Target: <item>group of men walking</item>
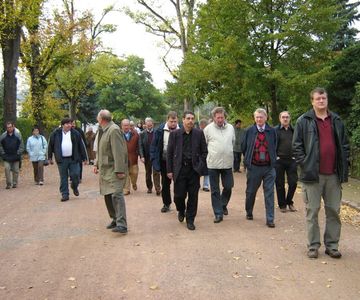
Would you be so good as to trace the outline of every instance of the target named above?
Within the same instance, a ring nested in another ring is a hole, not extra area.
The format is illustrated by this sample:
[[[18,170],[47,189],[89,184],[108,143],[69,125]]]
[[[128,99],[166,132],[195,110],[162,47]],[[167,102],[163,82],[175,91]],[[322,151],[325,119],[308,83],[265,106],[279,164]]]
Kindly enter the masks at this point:
[[[316,88],[310,93],[312,109],[299,117],[294,128],[290,125],[290,114],[286,111],[281,112],[279,116],[280,124],[273,128],[267,124],[267,111],[259,107],[254,113],[254,124],[245,130],[241,130],[241,121],[237,119],[234,126],[226,122],[226,112],[221,106],[212,110],[212,122],[200,128],[195,128],[195,114],[190,111],[184,111],[182,118],[182,125],[180,129],[176,112],[168,112],[167,121],[154,130],[154,121],[150,118],[145,119],[145,129],[139,133],[131,127],[130,121],[125,119],[121,124],[122,131],[112,120],[111,112],[102,109],[98,115],[99,129],[97,135],[90,134],[97,154],[94,160],[94,173],[99,174],[100,192],[104,197],[111,221],[107,228],[122,234],[127,233],[126,211],[124,195],[130,194],[130,184],[133,190],[137,190],[138,156],[145,165],[147,193],[152,193],[154,187],[157,195],[161,195],[163,203],[161,213],[169,212],[172,201],[171,192],[171,182],[174,182],[173,195],[179,222],[186,220],[188,230],[195,230],[195,221],[197,210],[201,176],[205,176],[211,185],[203,186],[205,191],[211,190],[211,200],[214,216],[213,223],[221,223],[228,212],[228,206],[234,184],[233,173],[240,172],[241,154],[246,172],[245,210],[248,221],[255,219],[253,212],[257,191],[263,184],[265,208],[266,225],[271,228],[275,228],[274,203],[274,185],[276,188],[278,203],[281,212],[295,212],[293,197],[297,186],[299,166],[305,205],[308,242],[308,258],[317,258],[320,245],[320,231],[318,221],[318,214],[322,197],[325,205],[326,223],[324,237],[325,253],[334,258],[341,258],[338,248],[341,226],[339,215],[341,200],[341,183],[347,181],[349,150],[349,146],[343,123],[337,114],[329,111],[327,93],[323,88]],[[59,168],[61,201],[69,201],[68,175],[71,180],[71,187],[75,196],[79,196],[80,164],[89,160],[83,139],[69,119],[63,119],[60,126],[50,136],[47,152],[50,164],[53,164],[53,155]],[[6,178],[6,188],[16,187],[22,143],[21,135],[15,131],[14,124],[8,122],[6,131],[0,138],[0,154],[5,162]],[[44,147],[44,142],[35,130],[33,139],[28,141],[28,147]],[[43,179],[33,163],[35,180],[42,185]],[[285,187],[285,173],[288,186],[287,193]]]

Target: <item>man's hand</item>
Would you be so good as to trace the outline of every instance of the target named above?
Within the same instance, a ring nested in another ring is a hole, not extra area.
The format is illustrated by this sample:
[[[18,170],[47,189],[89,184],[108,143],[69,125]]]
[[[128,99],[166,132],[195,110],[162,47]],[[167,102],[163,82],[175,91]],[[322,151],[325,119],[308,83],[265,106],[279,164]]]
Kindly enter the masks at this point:
[[[99,172],[98,168],[96,167],[94,167],[93,170],[94,174],[98,174]]]
[[[88,165],[88,161],[86,159],[83,163],[84,165]]]
[[[173,179],[173,173],[167,173],[167,177],[171,180]]]
[[[119,179],[124,179],[126,177],[125,173],[116,173],[116,174]]]
[[[142,156],[141,160],[144,164],[145,162],[145,158],[143,157]]]
[[[53,165],[54,163],[52,159],[50,159],[48,160],[50,165]]]

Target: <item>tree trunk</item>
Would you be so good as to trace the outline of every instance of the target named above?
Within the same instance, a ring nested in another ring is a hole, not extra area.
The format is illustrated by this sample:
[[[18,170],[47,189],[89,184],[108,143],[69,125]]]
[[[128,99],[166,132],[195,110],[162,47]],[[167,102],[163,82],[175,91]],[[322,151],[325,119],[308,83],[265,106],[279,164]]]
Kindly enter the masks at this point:
[[[4,91],[3,102],[4,106],[3,117],[4,122],[10,121],[15,122],[17,117],[17,80],[16,75],[18,67],[20,50],[20,27],[16,27],[11,33],[8,33],[8,36],[12,36],[14,39],[9,39],[2,41],[1,47],[2,51],[4,70]]]
[[[271,117],[271,122],[274,126],[278,119],[278,103],[276,85],[273,83],[272,82],[270,87],[271,91],[271,113],[270,111]]]
[[[69,100],[69,111],[70,117],[71,119],[75,120],[77,119],[76,114],[77,102],[73,100]]]
[[[45,92],[47,88],[47,84],[42,79],[35,75],[32,76],[32,77],[30,89],[31,93],[31,102],[33,110],[33,116],[35,120],[36,125],[38,126],[41,132],[44,132],[45,128],[44,123],[44,98]]]

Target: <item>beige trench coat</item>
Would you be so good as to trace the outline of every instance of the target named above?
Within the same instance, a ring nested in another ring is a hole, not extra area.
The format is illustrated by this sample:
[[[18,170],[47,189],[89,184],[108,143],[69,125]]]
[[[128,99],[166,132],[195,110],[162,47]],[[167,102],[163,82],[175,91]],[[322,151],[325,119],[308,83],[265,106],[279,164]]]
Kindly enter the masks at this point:
[[[110,122],[105,128],[99,130],[99,134],[97,152],[97,160],[96,165],[99,171],[100,195],[107,195],[116,192],[122,191],[124,186],[126,177],[123,179],[119,179],[115,173],[123,173],[128,174],[128,158],[126,141],[121,133],[119,128],[114,122]]]

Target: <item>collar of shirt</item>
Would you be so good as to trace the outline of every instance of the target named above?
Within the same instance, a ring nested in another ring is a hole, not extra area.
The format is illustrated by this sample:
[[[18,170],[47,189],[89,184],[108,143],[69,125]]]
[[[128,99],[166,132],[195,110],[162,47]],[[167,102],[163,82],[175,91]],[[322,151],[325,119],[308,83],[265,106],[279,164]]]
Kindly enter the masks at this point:
[[[172,130],[179,129],[180,128],[178,124],[177,127],[174,129],[170,130],[167,123],[166,122],[163,130],[168,131],[174,131]]]
[[[260,132],[264,132],[265,130],[266,125],[262,126],[260,126],[256,125],[258,131]]]
[[[153,131],[153,127],[151,130],[147,129],[145,130],[149,133],[152,133]]]

